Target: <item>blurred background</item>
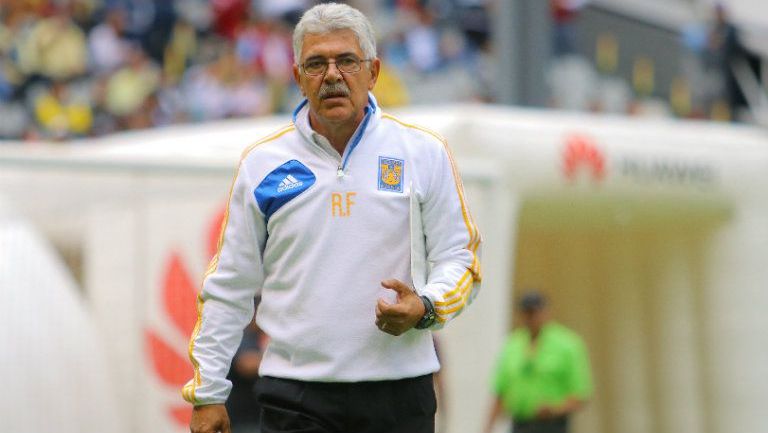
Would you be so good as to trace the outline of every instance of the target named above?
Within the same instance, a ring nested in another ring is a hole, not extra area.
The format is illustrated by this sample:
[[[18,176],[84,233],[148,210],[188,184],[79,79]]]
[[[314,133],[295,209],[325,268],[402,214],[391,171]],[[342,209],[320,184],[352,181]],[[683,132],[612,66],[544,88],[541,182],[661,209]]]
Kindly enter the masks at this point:
[[[754,122],[765,122],[765,98],[762,61],[768,51],[768,24],[758,0],[733,0],[714,3],[709,0],[542,0],[538,1],[440,0],[361,0],[350,2],[371,16],[378,31],[380,53],[385,69],[376,92],[385,107],[473,101],[648,116]],[[103,135],[118,131],[289,112],[299,98],[291,77],[291,29],[311,0],[175,0],[3,0],[0,28],[0,137],[17,140],[62,139]]]
[[[359,0],[347,2],[372,18],[384,67],[374,93],[384,109],[445,134],[457,154],[471,208],[485,237],[485,284],[475,304],[438,336],[443,362],[439,432],[481,432],[492,401],[491,374],[505,337],[517,322],[513,307],[516,294],[524,287],[538,287],[551,298],[554,318],[585,337],[596,388],[590,403],[572,420],[574,433],[765,433],[764,402],[768,401],[768,265],[768,92],[768,4],[760,0]],[[243,148],[288,122],[300,95],[292,79],[291,30],[304,10],[319,2],[307,0],[0,0],[0,299],[0,376],[7,388],[0,400],[0,431],[19,432],[184,432],[191,412],[178,391],[191,376],[186,344],[196,319],[195,298],[206,264],[214,252],[233,169]],[[254,355],[240,373],[247,376],[257,362],[260,344],[253,343]]]

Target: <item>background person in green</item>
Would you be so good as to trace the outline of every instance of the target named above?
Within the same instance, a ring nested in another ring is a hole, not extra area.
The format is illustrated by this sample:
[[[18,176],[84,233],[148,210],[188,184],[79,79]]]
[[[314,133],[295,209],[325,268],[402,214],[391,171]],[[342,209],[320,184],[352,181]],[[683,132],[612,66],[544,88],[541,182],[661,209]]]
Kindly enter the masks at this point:
[[[493,380],[493,390],[496,398],[485,429],[485,433],[490,433],[503,411],[512,417],[514,433],[564,433],[568,431],[568,417],[585,405],[592,392],[592,382],[588,356],[582,339],[568,328],[551,320],[545,297],[537,291],[529,291],[520,298],[519,305],[523,326],[514,330],[507,340],[500,355]]]

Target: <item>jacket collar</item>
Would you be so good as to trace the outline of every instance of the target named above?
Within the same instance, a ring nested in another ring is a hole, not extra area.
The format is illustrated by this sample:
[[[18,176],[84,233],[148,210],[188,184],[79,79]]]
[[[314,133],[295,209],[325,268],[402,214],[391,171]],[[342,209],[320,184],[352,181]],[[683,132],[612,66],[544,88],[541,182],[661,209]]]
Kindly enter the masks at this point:
[[[363,119],[355,132],[350,139],[348,146],[354,148],[359,142],[366,131],[374,129],[378,124],[381,118],[381,111],[373,94],[369,92],[368,97],[368,103],[365,109],[365,114]],[[309,120],[309,106],[308,99],[304,98],[297,106],[294,110],[292,116],[293,122],[302,136],[311,143],[316,143],[312,136],[316,133],[311,127]]]

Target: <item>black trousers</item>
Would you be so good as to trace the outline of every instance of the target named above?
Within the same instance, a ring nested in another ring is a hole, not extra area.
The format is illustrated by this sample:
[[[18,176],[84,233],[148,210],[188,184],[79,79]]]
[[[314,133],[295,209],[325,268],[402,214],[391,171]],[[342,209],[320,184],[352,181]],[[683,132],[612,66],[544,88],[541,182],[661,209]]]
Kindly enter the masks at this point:
[[[261,378],[257,385],[261,410],[261,433],[434,433],[434,420],[436,409],[436,402],[432,374],[413,378],[397,380],[345,383],[306,382],[268,377]]]
[[[568,417],[560,417],[558,418],[543,420],[538,420],[523,422],[513,422],[512,433],[567,433],[568,429]]]

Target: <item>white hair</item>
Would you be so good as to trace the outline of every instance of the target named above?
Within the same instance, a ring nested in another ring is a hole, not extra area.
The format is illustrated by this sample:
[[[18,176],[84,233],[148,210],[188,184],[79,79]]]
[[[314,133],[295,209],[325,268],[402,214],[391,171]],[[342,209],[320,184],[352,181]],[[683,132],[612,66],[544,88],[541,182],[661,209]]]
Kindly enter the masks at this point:
[[[359,10],[345,4],[335,3],[323,3],[315,6],[305,12],[296,26],[293,33],[293,47],[295,62],[299,62],[305,34],[322,34],[345,29],[351,30],[356,35],[360,47],[366,59],[372,59],[376,57],[376,45],[374,33],[371,23]]]

